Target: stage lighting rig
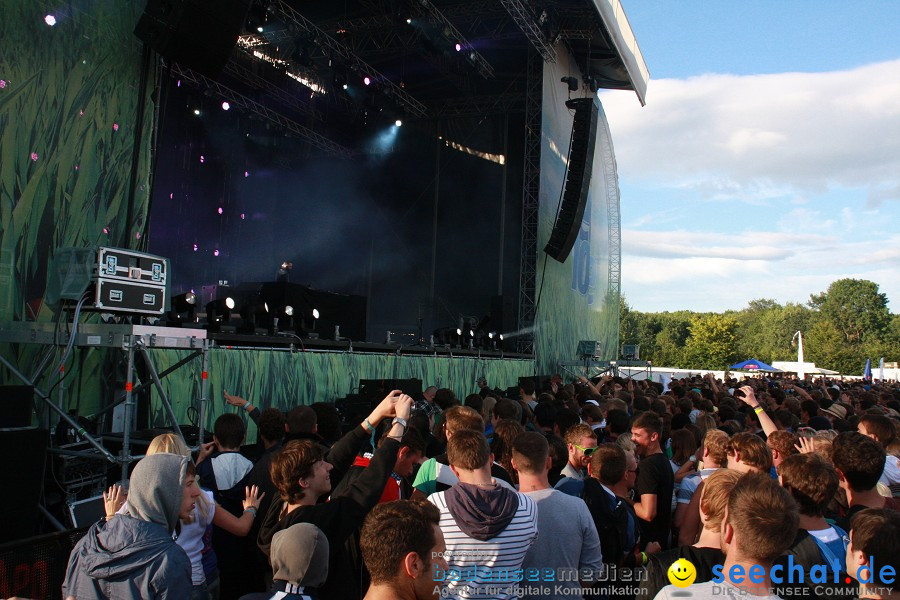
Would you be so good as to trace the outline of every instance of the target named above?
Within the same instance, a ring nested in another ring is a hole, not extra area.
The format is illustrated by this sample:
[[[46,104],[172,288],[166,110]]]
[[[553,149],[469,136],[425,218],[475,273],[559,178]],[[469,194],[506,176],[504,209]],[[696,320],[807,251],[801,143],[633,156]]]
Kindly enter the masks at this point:
[[[579,82],[577,78],[570,76],[566,77],[562,77],[560,81],[567,84],[569,92],[577,92],[579,88]]]
[[[181,326],[181,324],[191,322],[196,322],[196,309],[197,297],[194,292],[190,291],[172,297],[170,310],[167,315],[167,324],[170,326]]]
[[[274,335],[280,332],[286,332],[291,333],[295,331],[294,320],[294,309],[290,304],[282,307],[274,309],[270,312],[269,329],[269,334]]]
[[[243,322],[237,332],[248,334],[262,334],[265,327],[262,327],[266,322],[269,315],[269,306],[264,302],[260,304],[248,304],[242,307],[240,313]]]
[[[207,331],[217,332],[221,330],[222,326],[230,321],[231,313],[235,306],[235,301],[230,297],[226,297],[209,302],[206,306]]]

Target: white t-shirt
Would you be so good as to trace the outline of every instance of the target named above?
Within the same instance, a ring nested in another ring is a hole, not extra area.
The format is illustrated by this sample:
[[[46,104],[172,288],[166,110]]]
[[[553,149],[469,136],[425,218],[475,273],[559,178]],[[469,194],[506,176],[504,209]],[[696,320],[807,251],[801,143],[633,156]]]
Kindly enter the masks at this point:
[[[900,496],[900,460],[895,456],[887,454],[883,473],[878,482],[888,487],[894,497]]]
[[[212,523],[216,506],[212,491],[203,490],[203,493],[207,500],[207,513],[205,517],[201,514],[199,497],[193,512],[194,519],[192,523],[181,523],[181,532],[177,540],[177,544],[184,549],[191,562],[192,574],[192,584],[196,586],[205,583],[205,576],[202,561],[202,551],[204,547],[203,537],[208,526]]]
[[[659,591],[653,600],[680,600],[684,598],[691,598],[695,600],[731,600],[735,599],[746,600],[782,600],[778,595],[754,595],[725,581],[718,583],[709,581],[690,585],[686,588],[679,588],[672,585],[667,585]]]

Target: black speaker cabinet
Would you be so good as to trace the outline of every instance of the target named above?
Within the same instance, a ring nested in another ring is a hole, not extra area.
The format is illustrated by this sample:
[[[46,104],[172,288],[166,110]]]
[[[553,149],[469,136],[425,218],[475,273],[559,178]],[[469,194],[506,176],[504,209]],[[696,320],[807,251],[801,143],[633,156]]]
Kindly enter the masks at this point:
[[[579,232],[587,202],[592,170],[599,110],[596,97],[571,99],[566,102],[567,107],[575,110],[565,186],[562,203],[549,240],[544,249],[549,256],[560,262],[565,262],[571,251]]]
[[[149,0],[135,30],[137,36],[164,57],[214,79],[218,76],[229,58],[246,19],[251,0]]]

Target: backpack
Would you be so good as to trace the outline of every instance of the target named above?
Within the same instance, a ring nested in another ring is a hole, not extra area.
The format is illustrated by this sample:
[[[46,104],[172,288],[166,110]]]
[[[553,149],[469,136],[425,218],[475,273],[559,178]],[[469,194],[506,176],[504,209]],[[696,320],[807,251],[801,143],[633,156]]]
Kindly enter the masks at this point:
[[[630,524],[637,522],[629,517],[630,508],[626,502],[620,498],[611,499],[608,493],[604,490],[599,482],[592,477],[588,477],[583,482],[581,497],[587,505],[598,533],[604,562],[610,564],[616,564],[621,566],[627,554],[631,552],[637,543],[637,534],[631,534]]]

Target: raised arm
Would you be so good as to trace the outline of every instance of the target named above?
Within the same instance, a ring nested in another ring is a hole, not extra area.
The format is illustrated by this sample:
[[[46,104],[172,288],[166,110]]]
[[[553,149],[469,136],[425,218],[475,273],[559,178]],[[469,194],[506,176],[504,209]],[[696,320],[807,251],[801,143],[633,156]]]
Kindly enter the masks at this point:
[[[745,394],[741,398],[742,401],[753,409],[757,416],[765,434],[768,436],[777,431],[777,427],[769,416],[765,412],[763,408],[758,401],[751,386],[743,386],[739,389]]]

